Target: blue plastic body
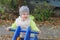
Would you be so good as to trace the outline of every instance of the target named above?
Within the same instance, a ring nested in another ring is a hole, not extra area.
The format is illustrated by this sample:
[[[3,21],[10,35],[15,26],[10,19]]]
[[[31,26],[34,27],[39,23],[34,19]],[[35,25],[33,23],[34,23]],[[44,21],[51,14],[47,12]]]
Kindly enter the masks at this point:
[[[14,31],[14,34],[12,40],[17,40],[17,36],[18,38],[20,36],[20,32],[24,32],[23,33],[25,32],[26,34],[24,38],[24,40],[38,40],[37,35],[36,35],[32,38],[31,36],[30,38],[31,33],[35,34],[40,34],[37,32],[31,31],[31,28],[29,26],[26,30],[22,30],[20,26],[18,26],[16,30],[14,29],[10,29],[10,31]]]

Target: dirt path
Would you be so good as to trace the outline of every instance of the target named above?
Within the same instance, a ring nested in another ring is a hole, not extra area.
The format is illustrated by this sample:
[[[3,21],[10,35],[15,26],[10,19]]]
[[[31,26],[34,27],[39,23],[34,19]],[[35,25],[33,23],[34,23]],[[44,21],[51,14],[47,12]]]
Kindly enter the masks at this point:
[[[38,37],[41,39],[55,39],[60,37],[60,27],[58,28],[53,28],[53,26],[43,26],[39,27],[41,30],[41,35]],[[6,27],[1,26],[3,27],[0,27],[0,37],[3,36],[1,37],[7,38],[7,39],[5,40],[8,40],[8,39],[8,37],[10,37],[11,35],[11,37],[9,40],[12,40],[10,39],[12,38],[11,34],[13,33],[11,32],[7,32],[5,28]]]

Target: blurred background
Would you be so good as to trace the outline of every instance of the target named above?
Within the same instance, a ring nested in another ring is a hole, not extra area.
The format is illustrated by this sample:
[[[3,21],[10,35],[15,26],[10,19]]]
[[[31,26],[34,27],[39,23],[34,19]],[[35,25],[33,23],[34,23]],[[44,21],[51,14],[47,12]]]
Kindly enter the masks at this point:
[[[0,0],[0,40],[11,40],[12,36],[13,36],[13,32],[7,32],[6,29],[8,27],[12,25],[12,24],[19,15],[19,7],[21,7],[23,5],[27,5],[30,9],[30,15],[32,15],[36,18],[34,20],[39,28],[40,28],[42,32],[40,36],[39,35],[39,39],[48,39],[46,40],[50,39],[54,40],[52,39],[56,40],[60,40],[60,0]]]

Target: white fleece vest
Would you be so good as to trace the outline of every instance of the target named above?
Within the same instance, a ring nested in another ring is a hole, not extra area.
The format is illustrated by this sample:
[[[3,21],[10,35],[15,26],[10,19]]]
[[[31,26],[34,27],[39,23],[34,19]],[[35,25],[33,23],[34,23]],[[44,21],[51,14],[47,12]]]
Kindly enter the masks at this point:
[[[22,20],[20,16],[16,19],[16,24],[17,26],[21,26],[22,29],[27,29],[28,27],[29,25],[30,27],[30,19],[29,18],[24,21]]]
[[[27,26],[30,26],[30,19],[29,18],[24,21],[22,20],[20,16],[16,19],[15,23],[16,21],[16,25],[21,27],[23,29],[21,30],[25,30],[29,27]],[[22,37],[22,39],[25,35],[25,33],[20,33],[20,37]]]

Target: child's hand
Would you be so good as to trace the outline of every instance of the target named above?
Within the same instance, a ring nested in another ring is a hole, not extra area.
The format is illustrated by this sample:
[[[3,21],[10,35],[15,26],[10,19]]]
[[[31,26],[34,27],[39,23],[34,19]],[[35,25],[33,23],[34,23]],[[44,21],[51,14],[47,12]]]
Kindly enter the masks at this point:
[[[41,34],[41,31],[39,31],[39,34]]]
[[[38,36],[40,36],[41,32],[40,30]]]
[[[10,27],[8,27],[7,30],[8,32],[10,29]]]

